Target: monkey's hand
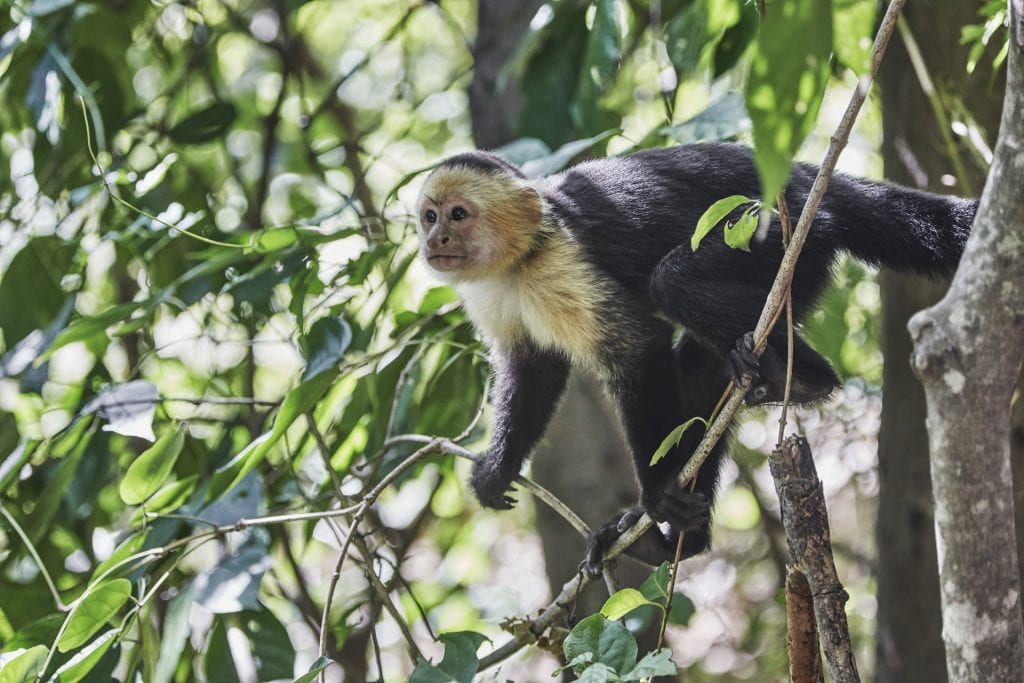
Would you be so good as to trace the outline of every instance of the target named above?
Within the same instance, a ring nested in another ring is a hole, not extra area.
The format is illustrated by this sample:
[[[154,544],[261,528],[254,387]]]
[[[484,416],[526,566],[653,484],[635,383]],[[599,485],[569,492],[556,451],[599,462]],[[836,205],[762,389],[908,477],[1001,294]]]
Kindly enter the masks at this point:
[[[501,510],[512,509],[516,501],[508,494],[512,489],[511,485],[515,476],[515,472],[509,472],[507,467],[503,466],[502,458],[491,454],[479,456],[474,465],[470,482],[476,496],[484,507]]]
[[[754,351],[754,332],[748,332],[738,339],[735,348],[729,352],[728,357],[732,372],[732,378],[734,385],[738,387],[744,378],[749,377],[752,382],[750,390],[745,398],[745,402],[749,405],[757,405],[769,401],[769,384],[763,380],[761,372],[761,365],[759,357]]]
[[[601,575],[604,554],[619,537],[636,523],[646,511],[656,523],[625,551],[627,555],[656,567],[666,561],[670,563],[674,560],[678,532],[687,532],[682,558],[693,556],[705,550],[709,542],[710,508],[707,498],[701,493],[676,490],[665,492],[657,501],[644,501],[642,505],[627,510],[592,533],[588,540],[584,568],[592,579]]]

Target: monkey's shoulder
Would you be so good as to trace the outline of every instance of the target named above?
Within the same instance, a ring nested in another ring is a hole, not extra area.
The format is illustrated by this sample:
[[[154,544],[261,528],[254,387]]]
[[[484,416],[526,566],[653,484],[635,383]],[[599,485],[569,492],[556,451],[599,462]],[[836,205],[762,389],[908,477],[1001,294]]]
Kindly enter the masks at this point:
[[[489,343],[506,347],[527,340],[542,348],[556,349],[566,353],[576,364],[596,365],[605,331],[602,323],[603,313],[612,303],[613,283],[600,273],[585,256],[580,245],[567,233],[561,233],[549,239],[546,244],[509,272],[481,279],[458,282],[455,287],[471,320]]]

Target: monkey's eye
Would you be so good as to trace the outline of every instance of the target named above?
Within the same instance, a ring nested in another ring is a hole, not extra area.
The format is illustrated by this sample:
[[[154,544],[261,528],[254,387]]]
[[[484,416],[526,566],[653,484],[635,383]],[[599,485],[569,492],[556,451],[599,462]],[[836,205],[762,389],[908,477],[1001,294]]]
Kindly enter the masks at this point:
[[[466,218],[468,214],[464,208],[460,207],[455,207],[451,213],[451,219],[455,221],[460,221]]]
[[[438,217],[436,212],[433,210],[428,210],[425,214],[426,223],[433,224],[436,222]]]

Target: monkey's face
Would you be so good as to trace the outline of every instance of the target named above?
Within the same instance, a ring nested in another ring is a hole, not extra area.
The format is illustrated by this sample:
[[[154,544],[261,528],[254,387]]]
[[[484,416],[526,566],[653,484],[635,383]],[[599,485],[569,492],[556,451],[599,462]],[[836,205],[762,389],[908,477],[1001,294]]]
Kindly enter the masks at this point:
[[[529,249],[530,241],[541,222],[541,204],[539,194],[510,175],[484,172],[463,167],[444,167],[434,171],[425,182],[417,204],[420,252],[427,264],[445,279],[453,281],[479,279],[507,272]]]

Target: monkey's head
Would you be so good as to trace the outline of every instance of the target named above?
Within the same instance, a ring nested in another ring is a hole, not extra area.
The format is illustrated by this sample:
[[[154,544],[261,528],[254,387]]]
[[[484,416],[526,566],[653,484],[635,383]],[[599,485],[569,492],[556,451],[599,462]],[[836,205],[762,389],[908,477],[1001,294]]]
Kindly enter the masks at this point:
[[[540,196],[517,167],[496,155],[485,152],[470,152],[452,157],[439,164],[426,179],[417,201],[418,231],[421,255],[430,267],[451,281],[479,279],[508,272],[530,251],[534,239],[542,225],[543,204]]]

